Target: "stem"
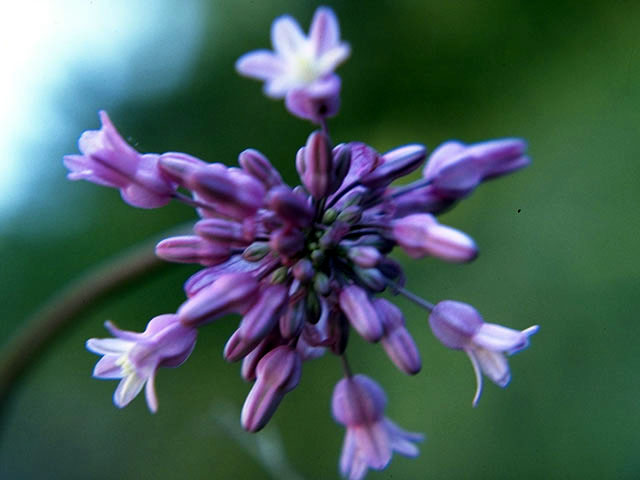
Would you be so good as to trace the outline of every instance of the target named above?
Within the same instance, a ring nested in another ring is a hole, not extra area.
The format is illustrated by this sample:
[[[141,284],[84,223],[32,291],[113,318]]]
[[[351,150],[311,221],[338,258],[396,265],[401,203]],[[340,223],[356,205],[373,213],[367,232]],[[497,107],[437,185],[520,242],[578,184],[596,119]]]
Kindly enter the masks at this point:
[[[340,356],[343,368],[344,371],[346,376],[350,378],[353,376],[352,373],[350,366],[345,353],[341,354]]]
[[[326,117],[322,117],[320,123],[322,131],[327,137],[329,140],[330,142],[330,136],[327,122]]]
[[[398,292],[413,302],[431,312],[435,307],[435,305],[425,300],[409,291],[404,288],[390,282]]]
[[[185,204],[195,208],[200,208],[208,210],[215,210],[212,206],[191,198],[188,196],[176,191],[172,195],[173,198]]]
[[[95,306],[102,300],[128,286],[131,282],[168,264],[155,256],[154,247],[159,239],[155,238],[118,254],[93,268],[55,295],[25,321],[25,326],[13,336],[7,345],[3,347],[3,352],[0,358],[0,411],[18,380],[26,373],[28,369],[46,350],[58,334],[81,318],[81,315]],[[162,238],[178,234],[184,234],[186,230],[191,228],[191,222],[163,233]]]

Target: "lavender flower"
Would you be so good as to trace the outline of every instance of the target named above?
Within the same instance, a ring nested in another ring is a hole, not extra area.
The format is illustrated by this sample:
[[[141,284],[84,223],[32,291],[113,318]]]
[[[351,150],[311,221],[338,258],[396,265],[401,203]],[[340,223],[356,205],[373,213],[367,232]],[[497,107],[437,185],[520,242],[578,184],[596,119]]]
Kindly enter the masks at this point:
[[[402,295],[431,313],[429,320],[434,335],[448,347],[465,351],[471,359],[478,380],[475,405],[482,389],[482,372],[501,387],[507,384],[511,375],[504,355],[524,349],[537,326],[520,332],[484,322],[472,306],[447,300],[434,305],[405,288],[406,279],[401,266],[389,256],[397,245],[413,258],[431,256],[450,262],[469,262],[477,256],[477,245],[467,234],[439,223],[435,216],[468,195],[483,181],[515,171],[529,164],[524,142],[517,139],[498,140],[467,146],[456,141],[443,144],[429,157],[421,179],[398,187],[391,184],[425,165],[427,147],[416,142],[381,153],[361,142],[331,143],[326,118],[338,112],[340,80],[333,70],[349,55],[349,47],[341,42],[334,12],[324,7],[316,10],[308,38],[289,16],[279,17],[272,26],[274,52],[256,51],[239,58],[236,67],[243,74],[265,80],[265,92],[273,98],[284,98],[289,112],[322,125],[322,131],[313,131],[294,157],[301,185],[289,187],[265,155],[251,148],[239,153],[240,168],[208,163],[185,153],[140,154],[123,141],[103,111],[101,131],[86,131],[79,141],[82,154],[64,157],[70,177],[119,188],[127,203],[145,208],[161,206],[173,198],[195,209],[199,217],[192,234],[168,238],[157,244],[156,254],[167,261],[205,266],[185,282],[186,301],[174,313],[153,318],[144,333],[126,332],[106,323],[115,339],[90,339],[86,348],[103,356],[94,369],[96,378],[121,378],[113,400],[119,408],[125,406],[146,386],[147,403],[153,412],[157,409],[154,381],[157,368],[177,366],[187,358],[195,344],[197,329],[232,314],[241,316],[240,324],[224,346],[224,359],[241,363],[241,376],[252,384],[240,418],[245,429],[254,433],[266,426],[287,393],[300,383],[303,364],[329,352],[341,357],[345,376],[336,386],[331,404],[334,417],[347,428],[340,464],[341,473],[351,479],[361,479],[369,469],[384,469],[395,451],[408,456],[417,456],[420,434],[406,432],[383,416],[387,398],[377,383],[362,374],[352,374],[347,357],[348,342],[354,331],[370,343],[380,343],[392,362],[405,374],[417,374],[423,363],[400,308],[377,294]]]
[[[503,353],[510,355],[526,348],[529,344],[529,337],[538,331],[538,326],[532,326],[522,331],[518,331],[495,324],[485,323],[479,313],[470,305],[454,301],[442,301],[436,305],[429,317],[429,322],[434,335],[447,347],[465,351],[471,360],[477,380],[477,389],[472,404],[476,406],[482,392],[482,374],[487,375],[493,382],[501,387],[506,387],[510,381],[511,377],[507,361]]]
[[[114,394],[114,403],[119,407],[123,407],[130,403],[146,384],[145,396],[149,409],[153,412],[157,411],[158,403],[155,391],[155,375],[158,367],[176,367],[182,364],[189,356],[195,345],[197,331],[180,323],[175,315],[165,314],[152,319],[143,333],[138,333],[121,330],[110,322],[104,324],[115,339],[89,339],[86,345],[89,350],[103,356],[96,365],[93,373],[96,378],[107,379],[122,379]]]
[[[333,417],[347,428],[340,461],[341,474],[352,480],[358,480],[364,477],[368,468],[379,470],[384,469],[390,461],[393,451],[409,457],[418,456],[418,449],[412,442],[423,441],[424,435],[405,431],[383,415],[387,400],[382,388],[370,378],[363,375],[356,375],[339,381],[334,390],[332,400]]]
[[[314,15],[308,37],[304,35],[296,21],[287,15],[277,18],[273,23],[271,30],[271,38],[274,51],[260,50],[248,53],[237,59],[236,68],[240,74],[265,81],[264,90],[265,94],[273,98],[285,98],[287,107],[294,115],[319,123],[322,118],[335,115],[339,107],[340,80],[333,72],[350,54],[350,47],[341,41],[338,23],[333,10],[321,6]]]
[[[169,179],[161,175],[157,167],[159,156],[154,154],[141,155],[123,140],[111,122],[106,112],[100,110],[99,114],[102,124],[101,130],[93,130],[84,132],[79,141],[79,148],[83,155],[69,155],[64,157],[64,164],[70,171],[68,178],[72,180],[86,180],[101,185],[120,189],[123,199],[131,205],[143,208],[157,208],[165,205],[171,200],[175,187]]]

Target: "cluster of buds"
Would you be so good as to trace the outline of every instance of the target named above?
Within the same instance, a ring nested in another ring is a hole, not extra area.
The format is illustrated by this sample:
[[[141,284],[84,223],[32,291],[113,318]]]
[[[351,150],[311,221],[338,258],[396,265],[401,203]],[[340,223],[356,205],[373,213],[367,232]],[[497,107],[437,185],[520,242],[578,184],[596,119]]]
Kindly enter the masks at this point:
[[[185,282],[186,300],[175,313],[153,318],[144,333],[127,332],[106,324],[115,339],[89,339],[87,349],[103,356],[93,371],[96,378],[122,378],[114,396],[115,405],[125,407],[145,386],[149,409],[157,410],[154,379],[157,368],[180,366],[194,348],[198,328],[234,313],[242,319],[224,348],[224,359],[241,363],[241,376],[253,385],[242,408],[241,423],[246,430],[256,432],[266,425],[287,393],[299,384],[303,364],[328,352],[341,357],[345,373],[333,392],[332,410],[335,419],[347,429],[340,465],[342,474],[352,479],[362,479],[368,468],[382,469],[390,462],[392,451],[415,457],[421,434],[406,432],[384,416],[386,397],[376,381],[351,371],[346,352],[352,329],[368,342],[381,344],[391,361],[403,372],[412,376],[421,370],[421,357],[400,309],[378,294],[403,295],[428,311],[432,332],[446,347],[465,351],[472,361],[478,384],[474,405],[480,396],[483,374],[503,388],[511,378],[505,356],[525,348],[536,327],[518,331],[485,322],[473,306],[448,300],[433,304],[407,290],[401,265],[388,255],[398,246],[413,258],[433,257],[450,262],[469,262],[477,256],[477,245],[467,234],[438,222],[435,217],[469,194],[483,181],[518,170],[529,163],[523,140],[505,139],[469,145],[449,141],[427,156],[427,148],[420,144],[405,145],[381,154],[362,142],[331,143],[325,120],[338,112],[340,82],[333,70],[350,52],[340,40],[337,21],[332,11],[321,7],[315,14],[308,38],[289,16],[276,19],[271,33],[275,52],[248,52],[236,65],[241,73],[264,80],[267,95],[284,99],[289,112],[320,125],[294,157],[302,185],[288,186],[266,156],[252,148],[239,153],[239,167],[208,163],[184,153],[139,154],[122,139],[104,112],[100,112],[102,129],[83,133],[79,145],[82,154],[65,157],[70,179],[83,179],[119,189],[126,203],[143,208],[161,207],[174,198],[196,209],[200,219],[193,227],[193,234],[168,238],[157,244],[156,254],[167,261],[199,264],[205,267]],[[422,167],[422,178],[399,187],[391,183]]]

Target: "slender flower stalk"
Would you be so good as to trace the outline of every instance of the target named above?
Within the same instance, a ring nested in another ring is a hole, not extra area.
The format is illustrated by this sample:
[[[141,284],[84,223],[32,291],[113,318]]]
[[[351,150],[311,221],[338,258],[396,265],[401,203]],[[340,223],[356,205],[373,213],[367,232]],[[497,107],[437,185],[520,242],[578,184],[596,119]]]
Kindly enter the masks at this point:
[[[82,179],[119,189],[126,203],[143,208],[159,207],[174,199],[194,208],[199,217],[191,234],[167,238],[156,245],[156,255],[167,261],[203,265],[183,286],[187,298],[174,313],[153,318],[143,333],[128,332],[106,324],[115,339],[89,339],[87,349],[102,356],[94,370],[95,377],[121,379],[114,396],[115,405],[123,408],[144,388],[149,409],[156,412],[155,373],[159,367],[174,367],[186,360],[194,346],[198,329],[232,314],[241,316],[240,324],[224,346],[224,359],[241,363],[241,376],[252,385],[242,410],[241,424],[252,433],[265,427],[287,394],[300,383],[303,364],[329,353],[341,357],[345,376],[336,385],[332,401],[333,417],[347,428],[340,464],[341,473],[351,479],[362,479],[369,468],[380,470],[389,464],[393,451],[415,457],[422,435],[404,431],[384,416],[386,397],[380,386],[368,377],[353,372],[345,357],[350,337],[356,333],[369,343],[380,343],[395,367],[412,376],[422,369],[421,357],[400,308],[378,294],[403,295],[430,313],[429,322],[434,335],[448,347],[465,351],[472,361],[478,384],[474,406],[482,390],[482,373],[504,388],[511,377],[504,355],[523,350],[538,326],[519,331],[484,322],[473,306],[448,300],[435,304],[408,291],[402,266],[390,256],[397,246],[415,259],[427,256],[450,262],[470,262],[479,252],[471,236],[437,221],[436,216],[470,194],[481,182],[518,170],[527,165],[526,144],[520,139],[496,140],[467,146],[459,142],[446,142],[427,157],[427,147],[416,142],[381,153],[361,142],[332,143],[326,119],[338,112],[340,80],[333,70],[349,56],[349,46],[341,41],[336,16],[325,6],[316,11],[307,37],[289,16],[278,17],[271,28],[274,51],[253,51],[240,58],[235,66],[240,73],[263,80],[267,96],[284,99],[290,113],[321,125],[291,157],[299,174],[301,185],[289,186],[266,156],[254,149],[245,149],[238,156],[239,168],[207,162],[184,153],[140,154],[124,143],[104,111],[100,113],[102,130],[85,132],[78,143],[82,154],[64,157],[70,179]],[[401,187],[392,184],[422,167],[422,178]]]

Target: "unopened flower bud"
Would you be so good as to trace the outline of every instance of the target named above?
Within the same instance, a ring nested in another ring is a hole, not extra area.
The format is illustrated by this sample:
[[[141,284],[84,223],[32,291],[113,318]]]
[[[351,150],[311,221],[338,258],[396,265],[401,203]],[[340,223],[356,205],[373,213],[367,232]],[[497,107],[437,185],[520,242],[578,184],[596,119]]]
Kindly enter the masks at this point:
[[[182,323],[188,326],[199,326],[209,322],[225,314],[234,312],[242,314],[246,313],[255,301],[255,296],[258,290],[258,284],[255,278],[249,273],[229,273],[221,276],[209,286],[201,290],[182,304],[177,313],[178,317]]]
[[[296,301],[289,303],[285,312],[279,319],[279,327],[282,337],[286,339],[293,338],[300,333],[304,325],[306,317],[306,308],[304,298],[301,298]]]
[[[198,236],[178,236],[165,239],[158,243],[155,250],[156,255],[161,258],[170,261],[180,263],[199,263],[205,266],[209,266],[216,265],[223,262],[229,258],[231,253],[228,245],[218,243],[210,242]]]
[[[410,375],[418,373],[421,368],[421,360],[420,355],[414,340],[405,326],[405,319],[400,309],[392,303],[385,299],[375,299],[373,304],[382,322],[385,333],[381,339],[381,343],[387,354],[394,364],[402,371]]]
[[[353,270],[358,280],[369,289],[375,292],[382,292],[387,286],[387,280],[377,268],[362,268],[354,264]]]
[[[338,215],[338,211],[337,210],[333,208],[328,208],[324,213],[322,219],[322,223],[328,225],[334,222],[336,219]]]
[[[292,268],[292,272],[294,277],[298,280],[303,283],[308,283],[312,279],[314,275],[314,271],[313,266],[310,260],[306,259],[300,259]]]
[[[325,273],[321,272],[317,272],[314,277],[314,288],[317,293],[323,296],[329,295],[330,291],[330,283],[329,279]]]
[[[319,240],[319,245],[321,249],[326,250],[331,248],[338,244],[342,239],[349,231],[350,227],[346,222],[336,221],[327,229]]]
[[[361,183],[369,188],[374,189],[387,186],[396,179],[406,175],[419,167],[424,161],[426,157],[426,147],[419,144],[413,144],[397,148],[382,155],[383,162],[373,171],[362,178]]]
[[[305,311],[306,319],[309,323],[314,324],[318,322],[320,318],[321,314],[321,306],[317,295],[314,290],[309,290],[305,298]]]
[[[172,152],[168,152],[160,155],[158,162],[158,168],[164,176],[184,187],[188,183],[188,179],[196,170],[207,166],[207,163],[195,157],[184,153]]]
[[[377,342],[382,336],[384,332],[382,324],[366,293],[362,288],[355,285],[351,285],[342,289],[339,295],[339,305],[351,324],[362,337],[371,342]]]
[[[279,314],[287,297],[287,287],[283,285],[280,284],[276,285],[270,285],[262,290],[257,301],[244,316],[241,322],[238,330],[242,338],[249,343],[258,343],[271,331],[278,321]]]
[[[235,245],[246,245],[253,237],[255,228],[248,222],[241,223],[229,220],[217,218],[210,218],[199,221],[195,225],[194,230],[199,235],[214,242],[225,243]]]
[[[338,190],[342,184],[349,171],[351,163],[351,147],[347,144],[342,144],[335,146],[332,152],[333,159],[334,171],[332,182],[330,186],[329,193],[332,193]]]
[[[268,254],[270,250],[269,244],[266,242],[258,241],[254,242],[246,248],[242,254],[242,257],[246,260],[251,262],[255,262],[260,260]]]
[[[264,155],[258,151],[253,149],[247,149],[240,153],[238,159],[239,163],[244,170],[258,180],[265,186],[267,190],[275,186],[283,184],[282,179],[279,173]]]
[[[352,205],[345,208],[338,214],[337,219],[341,221],[345,222],[349,224],[354,224],[358,222],[362,217],[362,209],[356,205]]]
[[[272,233],[269,243],[270,247],[286,258],[291,258],[303,250],[305,238],[303,233],[299,229],[292,227],[284,227]]]
[[[413,258],[420,258],[426,255],[434,256],[447,261],[456,262],[465,262],[473,260],[477,255],[477,249],[474,241],[467,235],[453,228],[439,224],[431,214],[414,214],[393,221],[393,235],[399,245]]]
[[[300,227],[306,227],[312,222],[314,213],[306,198],[302,195],[293,192],[288,187],[282,186],[272,188],[267,197],[267,204],[269,208],[275,212],[284,220],[292,225]]]
[[[333,171],[333,162],[331,150],[327,136],[322,131],[315,131],[309,137],[306,146],[302,152],[301,157],[297,159],[296,166],[301,179],[308,191],[314,198],[319,199],[327,195],[331,183]]]
[[[301,359],[297,351],[287,346],[279,346],[264,356],[259,362],[256,369],[256,382],[248,395],[243,407],[241,415],[241,422],[244,428],[251,432],[256,432],[265,426],[275,412],[284,395],[296,387],[299,381],[301,373]]]
[[[380,253],[375,247],[369,246],[358,246],[349,249],[347,254],[348,258],[354,262],[358,266],[362,268],[371,268],[376,266],[381,257]]]

